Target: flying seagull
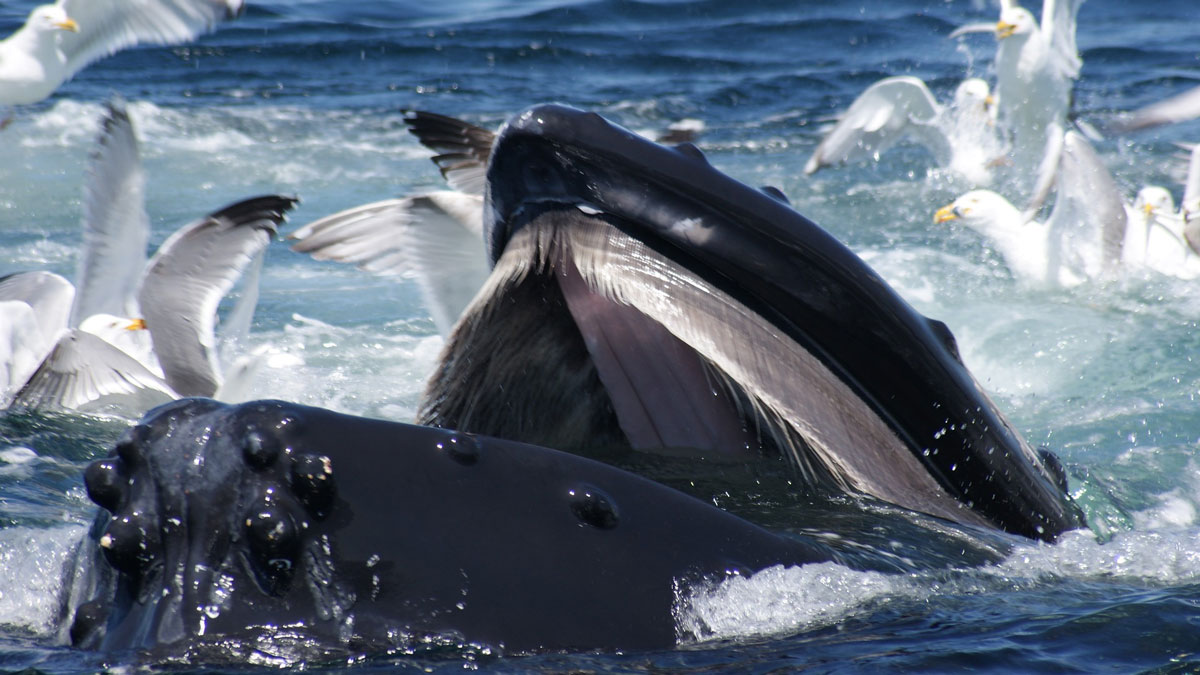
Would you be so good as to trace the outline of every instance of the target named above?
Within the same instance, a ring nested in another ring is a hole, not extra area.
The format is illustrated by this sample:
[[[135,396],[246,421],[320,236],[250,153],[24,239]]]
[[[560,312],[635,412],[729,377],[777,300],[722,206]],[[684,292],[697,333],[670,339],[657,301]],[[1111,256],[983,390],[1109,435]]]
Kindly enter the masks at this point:
[[[60,0],[56,3],[35,7],[22,27],[0,43],[0,106],[32,104],[47,98],[62,84],[90,63],[137,44],[171,45],[194,40],[199,34],[213,30],[219,21],[236,17],[243,12],[243,0]]]

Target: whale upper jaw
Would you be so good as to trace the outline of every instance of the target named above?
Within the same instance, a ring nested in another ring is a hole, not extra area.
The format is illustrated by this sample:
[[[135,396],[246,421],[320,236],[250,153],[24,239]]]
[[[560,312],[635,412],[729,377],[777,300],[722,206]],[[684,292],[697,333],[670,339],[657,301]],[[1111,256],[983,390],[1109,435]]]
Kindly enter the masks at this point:
[[[448,341],[442,365],[431,380],[422,416],[425,422],[574,449],[624,442],[641,449],[678,445],[736,455],[777,452],[791,459],[808,485],[856,492],[959,522],[990,525],[1016,534],[1049,540],[1084,521],[1039,457],[1012,428],[962,364],[949,328],[916,312],[853,252],[789,206],[776,190],[750,188],[719,172],[690,144],[669,148],[647,141],[595,115],[556,105],[541,105],[514,116],[496,138],[488,164],[483,230],[494,272]]]

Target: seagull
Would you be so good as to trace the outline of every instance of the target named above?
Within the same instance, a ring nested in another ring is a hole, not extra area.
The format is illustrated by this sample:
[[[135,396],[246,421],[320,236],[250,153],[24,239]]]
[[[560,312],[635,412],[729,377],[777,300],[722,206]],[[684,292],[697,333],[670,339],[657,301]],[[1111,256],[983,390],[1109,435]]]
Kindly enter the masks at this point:
[[[0,391],[7,391],[25,382],[53,346],[56,336],[67,326],[75,291],[71,282],[59,275],[46,271],[32,271],[10,274],[0,278]]]
[[[1127,226],[1123,247],[1123,260],[1134,261],[1145,261],[1152,251],[1170,250],[1167,247],[1152,243],[1152,239],[1165,237],[1173,240],[1175,244],[1184,244],[1182,222],[1171,193],[1165,187],[1157,185],[1147,185],[1139,189],[1132,204],[1126,206]]]
[[[1033,285],[1071,287],[1093,279],[1106,279],[1122,269],[1150,269],[1163,274],[1184,278],[1200,277],[1200,256],[1192,255],[1179,237],[1172,235],[1164,228],[1130,225],[1129,212],[1111,175],[1082,135],[1071,130],[1064,135],[1058,157],[1055,185],[1056,199],[1049,218],[1044,222],[1035,221],[998,193],[984,189],[968,192],[937,211],[934,216],[935,224],[957,220],[989,239],[1017,278]],[[1142,196],[1153,197],[1154,190]]]
[[[245,273],[242,300],[230,313],[235,333],[247,326],[257,294],[256,267],[277,227],[297,201],[293,198],[270,195],[239,201],[184,226],[169,237],[148,262],[145,255],[149,224],[144,210],[143,181],[136,135],[122,101],[110,101],[90,166],[84,197],[84,246],[67,320],[49,337],[54,343],[35,370],[10,397],[11,407],[89,410],[116,406],[141,412],[147,406],[184,396],[223,397],[223,385],[215,349],[215,314],[220,300]],[[149,341],[132,338],[149,333]]]
[[[976,185],[989,184],[991,164],[1004,153],[995,132],[992,110],[993,99],[986,81],[978,78],[967,78],[957,86],[952,104],[945,106],[939,104],[923,81],[913,76],[894,76],[877,81],[860,94],[818,146],[806,164],[804,172],[811,175],[823,167],[834,164],[875,159],[905,137],[915,139],[931,152],[939,166],[946,167]]]
[[[409,111],[405,116],[411,132],[425,145],[438,153],[432,158],[452,190],[443,190],[362,205],[313,221],[289,235],[295,251],[309,254],[316,259],[355,264],[361,269],[376,274],[414,278],[440,334],[445,337],[491,273],[482,234],[483,191],[486,181],[486,167],[495,133],[450,117],[425,112]]]
[[[1044,0],[1040,24],[1029,11],[1010,0],[1001,0],[1001,12],[997,24],[973,24],[956,29],[949,37],[978,32],[993,32],[997,41],[995,67],[997,75],[996,93],[998,121],[1010,137],[1012,162],[1018,171],[1026,171],[1038,165],[1042,159],[1047,137],[1065,131],[1074,80],[1078,78],[1082,63],[1077,51],[1075,35],[1077,14],[1083,0]]]
[[[103,314],[94,314],[72,330],[68,321],[76,292],[75,287],[62,276],[46,271],[12,273],[0,279],[0,388],[6,399],[12,397],[18,388],[30,381],[44,364],[86,357],[90,365],[85,375],[87,381],[82,385],[96,400],[112,394],[136,396],[148,407],[170,400],[164,383],[138,361],[131,358],[118,344],[127,349],[136,344],[128,335],[144,326],[144,322]],[[115,364],[123,365],[116,373],[104,371],[113,368]]]
[[[190,41],[203,32],[211,31],[219,21],[239,16],[244,9],[243,0],[60,0],[56,3],[35,7],[22,27],[0,43],[0,106],[32,104],[47,98],[63,83],[92,62],[139,43],[167,45]]]

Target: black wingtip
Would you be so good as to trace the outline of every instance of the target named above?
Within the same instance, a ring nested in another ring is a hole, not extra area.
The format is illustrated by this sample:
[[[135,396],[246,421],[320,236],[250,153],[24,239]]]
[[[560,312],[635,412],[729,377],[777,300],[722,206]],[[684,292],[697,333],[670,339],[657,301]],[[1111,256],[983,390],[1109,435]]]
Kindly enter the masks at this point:
[[[100,128],[95,147],[90,154],[93,160],[103,153],[104,149],[109,146],[113,137],[123,129],[128,129],[127,133],[136,138],[125,100],[122,96],[114,93],[104,104],[104,113],[101,121]]]
[[[450,173],[473,166],[486,167],[495,138],[494,132],[455,118],[431,112],[415,110],[403,110],[404,118],[409,130],[423,145],[437,153],[432,159],[446,179],[450,181]]]
[[[467,153],[482,157],[485,161],[496,135],[491,131],[459,119],[431,112],[415,110],[404,110],[404,118],[409,130],[423,145],[439,153]]]
[[[299,197],[271,194],[253,197],[230,204],[210,214],[209,218],[229,221],[236,226],[266,222],[271,223],[273,229],[286,220],[286,214],[300,202]]]

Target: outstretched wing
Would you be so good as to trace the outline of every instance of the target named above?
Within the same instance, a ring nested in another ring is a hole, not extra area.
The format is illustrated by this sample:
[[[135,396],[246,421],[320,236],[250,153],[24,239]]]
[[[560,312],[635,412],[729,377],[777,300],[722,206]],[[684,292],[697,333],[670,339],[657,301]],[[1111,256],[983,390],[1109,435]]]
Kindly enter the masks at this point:
[[[1200,216],[1200,142],[1190,148],[1189,165],[1181,205],[1181,209],[1190,216]]]
[[[1184,227],[1183,231],[1185,240],[1192,251],[1200,256],[1200,144],[1193,146],[1190,155],[1189,167],[1180,212]],[[1200,95],[1197,95],[1198,102],[1200,102]],[[1200,88],[1195,91],[1200,92]]]
[[[95,148],[92,153],[84,191],[83,248],[76,275],[77,289],[69,325],[77,327],[84,318],[101,313],[123,316],[135,315],[132,298],[146,261],[146,250],[150,232],[149,220],[144,207],[144,175],[140,160],[138,140],[122,99],[114,98],[108,102]]]
[[[1044,0],[1042,10],[1041,31],[1046,37],[1053,55],[1053,65],[1062,77],[1072,79],[1078,78],[1082,62],[1078,53],[1075,36],[1078,11],[1084,0]]]
[[[942,110],[922,80],[909,76],[898,76],[883,79],[873,84],[854,101],[835,126],[820,143],[805,166],[805,174],[811,174],[825,166],[874,158],[906,136],[914,136],[932,151],[942,165],[950,158],[950,144],[944,133],[935,123]]]
[[[1107,274],[1116,270],[1121,260],[1127,217],[1120,191],[1109,171],[1083,136],[1072,130],[1064,135],[1056,185],[1056,201],[1048,223],[1052,250],[1059,246],[1063,262],[1090,276]]]
[[[59,4],[78,25],[78,33],[63,33],[60,46],[67,59],[68,76],[72,75],[90,63],[125,48],[141,43],[165,45],[190,41],[202,33],[211,31],[219,21],[237,16],[243,11],[243,0],[139,0],[135,2],[127,0],[59,0]]]
[[[67,327],[67,323],[75,293],[75,289],[71,283],[61,276],[47,271],[30,271],[10,274],[0,278],[0,301],[22,301],[32,308],[39,329],[46,342],[47,349],[60,331]]]
[[[178,398],[169,386],[134,358],[101,338],[79,329],[71,329],[60,337],[51,351],[15,395],[10,405],[21,408],[78,410],[113,403],[122,404],[135,414],[140,414],[150,407]]]
[[[404,116],[410,131],[422,144],[438,153],[432,159],[438,166],[449,185],[456,190],[470,194],[482,195],[486,181],[486,169],[495,133],[452,117],[421,111],[407,111]]]
[[[382,275],[401,275],[414,278],[420,286],[426,304],[440,332],[445,336],[486,280],[490,272],[482,237],[482,197],[457,192],[441,191],[406,198],[383,201],[357,207],[320,219],[298,230],[288,238],[297,240],[292,250],[309,254],[317,259],[356,264],[361,269]]]
[[[213,396],[220,382],[214,344],[215,314],[220,301],[236,282],[246,267],[269,243],[284,215],[297,202],[294,198],[270,195],[238,202],[181,228],[165,241],[149,263],[138,291],[138,301],[167,383],[182,396]]]
[[[1136,110],[1126,119],[1117,121],[1113,126],[1119,131],[1127,132],[1140,129],[1178,122],[1200,117],[1200,87],[1196,87],[1180,94]]]

